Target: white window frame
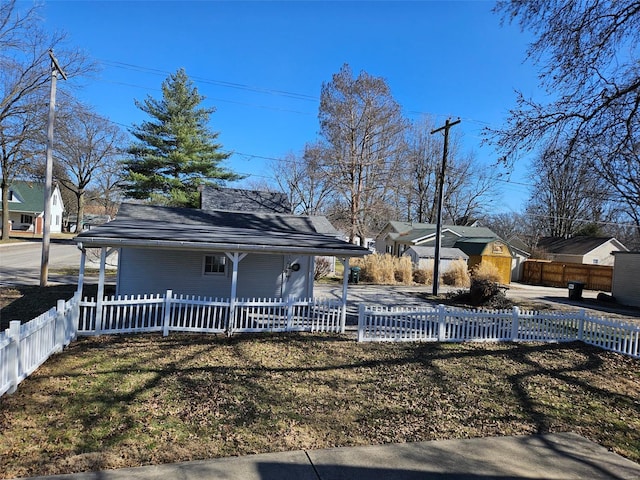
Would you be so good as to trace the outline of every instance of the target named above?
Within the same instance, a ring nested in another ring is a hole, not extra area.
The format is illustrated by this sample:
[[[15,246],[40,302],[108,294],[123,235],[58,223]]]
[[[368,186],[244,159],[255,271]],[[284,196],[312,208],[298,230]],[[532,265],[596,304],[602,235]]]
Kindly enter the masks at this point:
[[[202,272],[203,276],[209,276],[214,275],[223,276],[227,274],[227,271],[226,264],[227,266],[226,257],[224,254],[205,254],[203,257],[202,268]],[[216,267],[216,269],[211,271],[207,271],[208,266]],[[213,259],[210,264],[208,261],[209,258]]]

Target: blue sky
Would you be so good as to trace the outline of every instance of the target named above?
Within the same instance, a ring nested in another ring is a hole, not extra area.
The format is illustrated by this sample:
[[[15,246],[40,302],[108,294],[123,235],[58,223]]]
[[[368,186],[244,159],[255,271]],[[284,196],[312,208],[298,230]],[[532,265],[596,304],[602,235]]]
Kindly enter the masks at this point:
[[[538,94],[535,68],[525,60],[528,37],[515,26],[500,26],[500,18],[491,12],[494,1],[358,1],[354,2],[294,1],[285,2],[203,1],[76,1],[48,0],[42,12],[47,29],[67,31],[70,44],[81,47],[103,67],[95,78],[82,80],[85,86],[77,95],[101,114],[126,127],[147,118],[133,103],[149,95],[160,98],[160,83],[171,73],[183,67],[206,99],[205,105],[217,107],[211,119],[211,128],[217,132],[225,150],[235,152],[226,166],[255,180],[270,181],[269,159],[282,157],[291,152],[300,152],[306,143],[317,139],[318,125],[317,115],[321,86],[347,62],[355,73],[362,71],[385,78],[407,117],[414,120],[427,113],[443,124],[447,117],[463,120],[456,128],[462,136],[466,152],[473,151],[481,161],[490,166],[497,156],[491,147],[480,146],[482,128],[500,125],[514,106],[516,88],[528,95]],[[519,210],[526,194],[525,164],[521,164],[509,183],[501,183],[506,210]]]

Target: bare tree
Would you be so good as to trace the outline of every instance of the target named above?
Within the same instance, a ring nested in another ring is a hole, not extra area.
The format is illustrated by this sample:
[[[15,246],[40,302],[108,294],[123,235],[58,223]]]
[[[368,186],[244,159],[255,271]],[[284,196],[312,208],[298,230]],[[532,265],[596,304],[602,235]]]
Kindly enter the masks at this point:
[[[406,206],[407,220],[430,223],[436,222],[438,181],[442,164],[443,138],[430,133],[436,128],[433,120],[427,117],[410,126],[405,137],[405,152],[402,158],[404,175],[402,182],[397,183],[399,195],[405,195],[402,203]],[[495,169],[487,168],[479,164],[474,154],[462,154],[462,135],[455,132],[450,139],[449,150],[449,159],[445,179],[443,198],[443,216],[448,223],[465,225],[471,223],[480,216],[497,197],[495,182],[496,176]]]
[[[98,188],[98,180],[104,175],[113,174],[115,165],[124,149],[127,138],[120,128],[105,118],[98,115],[88,107],[76,102],[70,102],[61,106],[56,125],[57,139],[54,160],[63,171],[65,175],[58,179],[65,187],[74,192],[77,200],[77,225],[80,229],[83,220],[87,189],[91,187]],[[106,193],[111,193],[110,188],[106,189]]]
[[[559,148],[551,144],[543,153],[533,161],[531,177],[535,185],[527,206],[527,214],[533,217],[542,235],[546,236],[569,237],[573,235],[587,223],[605,220],[607,206],[608,189],[602,177],[597,175],[589,161],[581,157],[565,160],[562,144]]]
[[[302,156],[291,153],[273,165],[274,174],[281,191],[285,192],[288,196],[294,212],[305,215],[314,215],[324,213],[328,201],[333,194],[333,186],[327,177],[327,173],[324,168],[324,159],[328,152],[327,147],[319,142],[306,144]]]
[[[407,130],[404,154],[402,159],[404,167],[404,180],[399,192],[404,194],[407,216],[407,220],[421,222],[432,223],[436,221],[437,197],[437,182],[441,161],[443,145],[442,137],[430,134],[435,128],[435,123],[431,118],[425,117],[419,122],[412,124]]]
[[[522,28],[533,32],[535,40],[529,47],[529,58],[539,66],[541,85],[547,90],[549,102],[540,102],[518,93],[516,108],[512,110],[504,128],[487,132],[490,139],[501,148],[508,163],[512,162],[518,152],[554,143],[563,146],[561,153],[564,161],[586,153],[617,195],[617,200],[624,205],[629,216],[640,230],[640,166],[638,137],[640,130],[640,50],[637,45],[640,38],[640,0],[590,0],[530,0],[526,1],[498,1],[496,10],[508,22],[518,22]]]
[[[348,213],[348,236],[351,243],[359,236],[362,245],[367,234],[381,223],[380,206],[385,204],[398,172],[401,136],[405,127],[399,106],[393,98],[385,80],[362,72],[355,79],[349,66],[345,64],[338,73],[334,74],[331,81],[322,85],[319,115],[320,131],[330,148],[329,154],[324,159],[324,165],[335,187],[337,194],[341,196]]]
[[[20,11],[16,0],[0,3],[0,158],[2,198],[2,239],[7,240],[9,235],[8,196],[9,187],[14,180],[27,173],[27,168],[35,157],[44,151],[44,145],[38,146],[37,134],[42,131],[43,110],[48,106],[48,91],[51,74],[49,50],[63,46],[64,34],[46,34],[40,23],[37,6]],[[85,58],[79,51],[61,49],[55,52],[62,68],[69,77],[87,71],[90,67]]]

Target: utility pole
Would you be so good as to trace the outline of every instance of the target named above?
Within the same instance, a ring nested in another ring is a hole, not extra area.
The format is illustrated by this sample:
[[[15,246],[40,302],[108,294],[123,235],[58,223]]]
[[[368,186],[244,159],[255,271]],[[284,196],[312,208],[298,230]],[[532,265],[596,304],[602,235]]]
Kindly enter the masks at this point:
[[[437,297],[439,286],[440,254],[442,235],[442,209],[444,185],[446,165],[447,161],[449,129],[453,126],[458,124],[462,121],[459,119],[453,122],[447,119],[444,126],[441,127],[432,131],[431,134],[434,134],[443,130],[444,130],[444,137],[443,156],[441,169],[439,177],[437,212],[437,225],[435,251],[433,286],[433,295]]]
[[[66,80],[66,75],[60,67],[54,55],[52,50],[48,50],[51,61],[51,70],[52,70],[48,119],[46,158],[45,186],[44,197],[44,214],[42,245],[41,270],[40,275],[40,287],[46,287],[48,282],[48,272],[50,241],[51,211],[52,180],[53,160],[53,141],[57,79],[58,73]]]

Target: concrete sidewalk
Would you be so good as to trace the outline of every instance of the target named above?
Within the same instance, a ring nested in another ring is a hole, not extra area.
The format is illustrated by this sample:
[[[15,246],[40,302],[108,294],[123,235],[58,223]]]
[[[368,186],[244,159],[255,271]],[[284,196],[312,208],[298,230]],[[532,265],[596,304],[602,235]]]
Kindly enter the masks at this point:
[[[640,466],[576,434],[561,433],[557,434],[436,441],[386,445],[275,453],[106,471],[56,476],[36,477],[41,480],[157,480],[161,479],[194,480],[344,480],[350,479],[387,480],[513,480],[517,479],[556,480],[586,479],[593,480],[616,479],[640,479]]]

